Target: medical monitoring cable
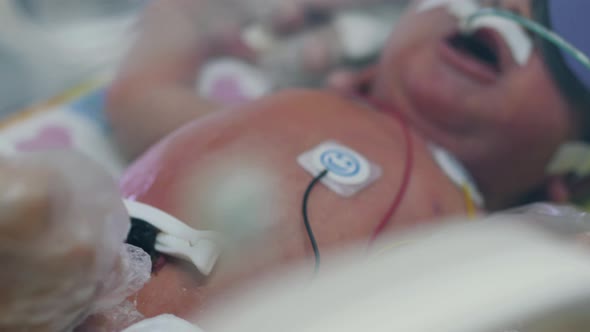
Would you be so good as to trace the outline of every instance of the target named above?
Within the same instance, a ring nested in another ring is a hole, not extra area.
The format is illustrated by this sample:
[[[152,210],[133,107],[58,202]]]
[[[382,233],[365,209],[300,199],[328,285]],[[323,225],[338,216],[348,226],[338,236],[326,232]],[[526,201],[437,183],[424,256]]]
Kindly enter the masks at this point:
[[[577,48],[562,37],[545,27],[541,24],[512,12],[504,10],[492,8],[483,8],[474,13],[468,17],[467,16],[465,23],[468,28],[475,19],[486,16],[492,16],[501,17],[515,22],[561,49],[572,56],[589,70],[590,70],[590,58]]]
[[[372,105],[397,119],[402,129],[405,141],[405,158],[404,167],[402,175],[402,182],[389,208],[381,220],[375,228],[370,239],[369,244],[372,244],[383,231],[389,223],[391,219],[399,209],[403,200],[407,193],[412,175],[414,164],[414,155],[412,137],[409,127],[406,121],[399,112],[397,112],[390,106],[374,98],[369,98],[368,101]]]
[[[305,227],[314,253],[315,261],[315,273],[317,274],[319,270],[320,264],[320,253],[319,249],[311,224],[309,220],[308,211],[308,205],[309,197],[312,191],[317,184],[328,174],[328,170],[324,170],[315,177],[308,186],[304,193],[302,207],[302,214]]]

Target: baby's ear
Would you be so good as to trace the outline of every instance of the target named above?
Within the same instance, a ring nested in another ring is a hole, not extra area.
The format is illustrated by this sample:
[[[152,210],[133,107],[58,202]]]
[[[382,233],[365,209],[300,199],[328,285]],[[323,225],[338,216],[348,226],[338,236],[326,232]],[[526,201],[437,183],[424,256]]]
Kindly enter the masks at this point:
[[[51,182],[51,174],[36,170],[23,170],[4,163],[0,160],[0,240],[5,239],[15,241],[31,240],[43,234],[49,229],[52,211]]]

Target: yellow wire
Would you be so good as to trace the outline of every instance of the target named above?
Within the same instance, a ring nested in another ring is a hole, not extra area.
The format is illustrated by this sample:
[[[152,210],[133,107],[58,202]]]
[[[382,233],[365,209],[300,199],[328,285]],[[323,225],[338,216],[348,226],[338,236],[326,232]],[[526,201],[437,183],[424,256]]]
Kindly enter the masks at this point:
[[[8,118],[0,120],[0,130],[4,129],[22,122],[36,115],[52,110],[52,108],[61,105],[65,105],[69,102],[81,97],[102,86],[103,82],[99,80],[92,80],[78,85],[64,92],[53,97],[46,101],[21,110],[14,114],[7,117]]]
[[[465,205],[467,213],[468,218],[473,219],[477,218],[477,209],[470,190],[466,182],[462,187],[463,192],[465,201]]]
[[[462,189],[465,201],[465,205],[467,213],[468,218],[473,219],[477,218],[478,211],[472,195],[467,183],[462,184]],[[376,254],[376,256],[380,256],[393,249],[395,249],[411,243],[411,241],[407,241],[401,242],[391,244],[385,247],[380,249]]]

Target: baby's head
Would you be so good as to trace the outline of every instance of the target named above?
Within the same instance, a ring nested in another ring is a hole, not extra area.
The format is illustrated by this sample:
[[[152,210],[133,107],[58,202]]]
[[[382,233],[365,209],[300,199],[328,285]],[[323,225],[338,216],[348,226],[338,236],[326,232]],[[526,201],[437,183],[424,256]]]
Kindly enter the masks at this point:
[[[514,199],[525,191],[540,186],[546,178],[546,169],[557,150],[565,142],[583,139],[583,114],[561,90],[562,81],[557,81],[540,40],[524,29],[519,32],[535,45],[529,57],[523,64],[516,60],[506,36],[496,29],[485,27],[466,37],[460,31],[460,21],[444,6],[423,8],[430,3],[458,3],[465,0],[445,0],[439,1],[415,0],[396,26],[380,62],[373,93],[379,98],[400,105],[415,128],[428,138],[447,148],[459,157],[474,174],[484,192],[497,195],[501,192],[506,200]],[[562,0],[515,0],[493,1],[482,0],[477,3],[489,7],[497,7],[546,24],[538,12],[539,3],[549,4],[554,7],[562,5]]]

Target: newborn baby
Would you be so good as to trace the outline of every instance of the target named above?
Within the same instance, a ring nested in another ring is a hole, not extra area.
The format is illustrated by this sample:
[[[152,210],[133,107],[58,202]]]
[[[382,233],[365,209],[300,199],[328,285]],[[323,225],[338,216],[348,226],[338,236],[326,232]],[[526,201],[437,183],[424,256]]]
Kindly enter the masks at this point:
[[[533,49],[524,63],[514,55],[507,37],[488,27],[475,34],[467,37],[460,33],[458,18],[435,1],[414,1],[394,30],[370,82],[369,94],[356,98],[328,91],[284,91],[238,108],[224,109],[193,94],[193,78],[211,50],[195,22],[208,19],[199,6],[205,2],[167,1],[156,2],[145,14],[140,38],[110,91],[109,112],[120,147],[134,157],[156,142],[127,172],[122,181],[123,195],[163,210],[195,228],[219,231],[231,240],[209,278],[197,278],[192,268],[174,261],[165,264],[139,294],[138,309],[147,316],[169,313],[184,317],[195,310],[203,312],[243,282],[294,261],[307,260],[313,273],[313,253],[301,211],[303,195],[316,173],[308,171],[301,162],[306,153],[328,141],[336,141],[364,157],[368,163],[380,169],[372,184],[346,198],[325,181],[314,189],[307,209],[320,251],[330,251],[355,241],[370,241],[385,215],[388,232],[448,216],[473,212],[476,206],[493,210],[508,207],[523,200],[531,191],[547,188],[551,198],[563,199],[563,183],[547,176],[547,166],[561,144],[584,137],[582,114],[561,94],[538,47]],[[512,11],[533,18],[533,1],[480,2]],[[392,215],[387,214],[397,197],[402,201]],[[527,37],[519,27],[509,30]]]
[[[206,0],[170,0],[153,2],[145,14],[140,37],[109,93],[109,113],[119,145],[132,157],[141,155],[121,180],[123,196],[164,211],[195,229],[216,231],[223,236],[223,251],[213,272],[205,278],[191,265],[167,257],[165,265],[158,264],[150,282],[133,298],[139,311],[148,318],[167,312],[184,318],[202,317],[215,304],[222,304],[249,281],[296,262],[308,262],[310,275],[314,274],[313,251],[308,226],[313,230],[319,252],[330,252],[354,242],[371,243],[370,249],[379,250],[379,243],[371,241],[379,234],[399,230],[453,215],[473,214],[478,209],[503,209],[520,201],[532,191],[546,187],[550,193],[563,193],[563,182],[546,174],[547,167],[559,147],[566,142],[584,139],[584,117],[559,90],[538,47],[533,50],[524,65],[517,62],[503,36],[488,28],[467,38],[460,32],[458,19],[444,7],[423,7],[423,1],[415,1],[397,26],[370,81],[369,93],[356,97],[328,91],[284,91],[235,109],[224,109],[195,95],[193,87],[194,74],[209,54],[198,20],[206,17]],[[531,1],[488,2],[532,18]],[[338,142],[339,149],[325,158],[315,150],[327,142]],[[322,182],[309,191],[311,182],[326,168]],[[354,173],[338,174],[357,166]],[[305,197],[306,204],[305,218],[301,211]],[[361,181],[354,177],[362,171]]]

